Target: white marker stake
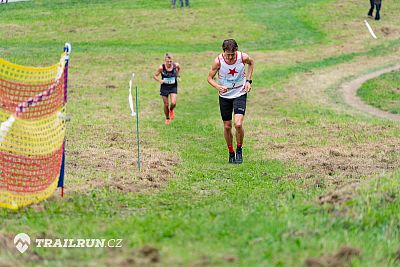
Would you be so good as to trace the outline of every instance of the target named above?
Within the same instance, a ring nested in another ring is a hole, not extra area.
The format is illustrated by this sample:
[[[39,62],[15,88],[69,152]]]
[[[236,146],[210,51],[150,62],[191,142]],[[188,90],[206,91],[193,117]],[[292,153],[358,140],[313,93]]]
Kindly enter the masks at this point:
[[[129,83],[129,95],[128,100],[129,98],[129,103],[131,111],[131,116],[136,116],[136,112],[134,111],[133,98],[131,90],[132,88],[132,81],[135,75],[136,74],[132,73],[132,77]]]
[[[374,33],[371,27],[367,21],[365,19],[364,21],[370,33],[374,39],[377,39],[377,37]]]

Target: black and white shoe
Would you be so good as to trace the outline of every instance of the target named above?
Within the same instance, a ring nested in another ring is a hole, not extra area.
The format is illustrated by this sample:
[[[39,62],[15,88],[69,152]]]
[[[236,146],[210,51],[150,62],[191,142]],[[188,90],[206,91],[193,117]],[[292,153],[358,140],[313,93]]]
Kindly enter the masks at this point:
[[[231,153],[229,153],[229,163],[231,164],[235,164],[236,162],[235,157],[235,153],[233,152]]]
[[[236,159],[235,163],[237,164],[241,164],[243,163],[242,154],[242,149],[237,149],[236,154]]]

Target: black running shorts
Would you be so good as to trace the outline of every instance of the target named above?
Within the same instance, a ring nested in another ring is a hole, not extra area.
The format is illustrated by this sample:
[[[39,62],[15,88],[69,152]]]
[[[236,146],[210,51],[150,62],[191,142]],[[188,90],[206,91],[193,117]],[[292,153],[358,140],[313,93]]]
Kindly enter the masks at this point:
[[[242,96],[232,99],[222,98],[224,97],[219,96],[219,100],[221,116],[223,121],[228,121],[232,120],[232,111],[236,114],[241,114],[245,115],[246,106],[247,94],[242,95]]]
[[[172,93],[177,94],[177,86],[170,87],[164,86],[166,87],[162,86],[161,85],[160,91],[160,95],[163,96],[167,96]]]
[[[170,94],[177,94],[178,92],[178,86],[163,86],[161,85],[160,91],[160,95],[163,96],[168,96]]]

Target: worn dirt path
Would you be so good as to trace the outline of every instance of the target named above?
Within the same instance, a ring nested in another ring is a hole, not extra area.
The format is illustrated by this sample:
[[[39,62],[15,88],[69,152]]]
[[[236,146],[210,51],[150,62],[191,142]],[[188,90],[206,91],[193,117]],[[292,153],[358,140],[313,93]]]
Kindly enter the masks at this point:
[[[372,106],[368,105],[361,100],[356,94],[359,87],[366,81],[374,78],[386,73],[393,71],[400,70],[400,65],[390,67],[364,75],[356,79],[349,82],[344,83],[341,88],[345,102],[351,106],[355,108],[375,116],[381,117],[382,118],[400,121],[400,115],[387,112],[383,111]]]

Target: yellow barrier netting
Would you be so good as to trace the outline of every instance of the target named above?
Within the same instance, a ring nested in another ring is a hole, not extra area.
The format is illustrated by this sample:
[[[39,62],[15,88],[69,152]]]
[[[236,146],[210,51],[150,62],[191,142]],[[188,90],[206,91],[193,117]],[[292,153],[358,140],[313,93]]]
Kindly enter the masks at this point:
[[[63,155],[63,143],[65,135],[66,87],[67,78],[66,71],[66,53],[62,53],[59,63],[49,67],[37,68],[17,65],[0,58],[0,187],[0,207],[16,209],[47,198],[52,194],[57,186]]]

